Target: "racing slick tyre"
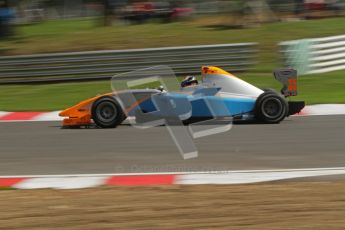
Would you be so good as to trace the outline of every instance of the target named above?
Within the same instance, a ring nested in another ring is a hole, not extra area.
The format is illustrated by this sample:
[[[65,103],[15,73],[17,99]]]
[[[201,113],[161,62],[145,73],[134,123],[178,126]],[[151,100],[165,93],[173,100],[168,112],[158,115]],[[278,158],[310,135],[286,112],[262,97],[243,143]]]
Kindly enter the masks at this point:
[[[269,92],[278,94],[278,93],[275,89],[269,88],[263,88],[262,90],[265,92]]]
[[[112,97],[106,96],[100,98],[93,103],[91,111],[92,117],[93,120],[98,127],[103,128],[114,128],[120,124],[124,121],[126,117],[121,107],[117,101]]]
[[[281,122],[288,114],[288,104],[286,100],[280,95],[274,92],[270,91],[266,91],[258,97],[257,102],[256,100],[255,111],[254,109],[255,116],[259,121],[272,124]]]

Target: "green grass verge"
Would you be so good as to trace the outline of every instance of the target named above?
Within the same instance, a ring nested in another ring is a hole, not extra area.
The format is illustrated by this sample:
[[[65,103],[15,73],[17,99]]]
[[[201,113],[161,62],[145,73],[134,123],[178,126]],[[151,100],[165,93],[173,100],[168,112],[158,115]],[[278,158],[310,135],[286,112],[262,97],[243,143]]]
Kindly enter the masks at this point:
[[[228,26],[223,25],[229,22],[225,18],[219,17],[216,22],[210,23],[213,19],[198,19],[186,22],[166,23],[150,23],[139,25],[129,25],[117,24],[111,27],[103,27],[97,26],[97,20],[93,19],[48,21],[43,23],[21,26],[16,29],[17,35],[9,40],[2,40],[0,44],[0,50],[2,50],[2,54],[23,54],[91,50],[114,49],[141,48],[153,47],[176,46],[208,44],[246,42],[259,42],[259,57],[260,65],[257,66],[256,71],[269,72],[273,68],[281,64],[279,62],[280,59],[277,44],[282,41],[294,39],[313,37],[318,37],[343,34],[345,26],[345,20],[342,18],[337,18],[291,22],[282,22],[269,24],[265,24],[259,27],[243,29],[232,29]]]
[[[11,190],[17,190],[15,188],[9,187],[0,187],[0,191]]]
[[[40,53],[91,50],[138,48],[152,47],[228,43],[245,42],[259,42],[259,63],[251,73],[239,74],[242,78],[260,87],[280,89],[280,85],[275,81],[271,75],[266,73],[281,65],[277,44],[281,41],[301,38],[326,36],[343,34],[345,26],[345,21],[342,17],[329,19],[265,24],[257,28],[239,29],[232,29],[223,25],[226,21],[217,21],[218,24],[206,22],[214,19],[199,20],[164,24],[152,23],[131,26],[118,24],[111,27],[98,27],[95,19],[50,21],[31,25],[19,26],[16,30],[18,35],[8,40],[1,40],[0,47],[1,54],[6,55]],[[72,105],[83,99],[102,93],[110,91],[110,82],[105,81],[98,82],[38,85],[28,85],[0,86],[0,110],[15,111],[38,111],[59,110]],[[323,103],[345,103],[345,71],[324,74],[304,76],[300,77],[299,96],[295,99],[304,99],[308,104]]]
[[[110,85],[110,81],[97,81],[99,82],[57,84],[39,85],[24,85],[0,86],[0,111],[47,111],[60,110],[70,106],[80,101],[96,95],[112,91]],[[339,71],[326,74],[310,75],[299,77],[299,96],[292,99],[294,100],[305,100],[307,104],[328,103],[345,103],[345,71]],[[256,73],[244,73],[237,76],[261,88],[273,88],[279,90],[281,87],[280,83],[273,79],[272,74]]]
[[[344,88],[345,84],[345,71],[331,72],[333,73],[307,75],[299,77],[298,82],[298,89],[299,95],[296,97],[291,97],[292,100],[304,100],[308,104],[333,103],[345,103],[345,92]],[[281,89],[281,84],[270,76],[272,74],[247,74],[243,79],[261,88],[273,88],[279,90]]]

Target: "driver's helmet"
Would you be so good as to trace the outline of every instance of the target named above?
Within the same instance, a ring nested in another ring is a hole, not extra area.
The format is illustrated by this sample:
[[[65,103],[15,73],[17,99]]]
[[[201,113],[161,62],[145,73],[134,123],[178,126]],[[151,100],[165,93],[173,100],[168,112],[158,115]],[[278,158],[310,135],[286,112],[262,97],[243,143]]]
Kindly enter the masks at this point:
[[[194,76],[186,76],[184,80],[181,82],[181,86],[182,88],[187,87],[193,85],[197,85],[198,83],[198,81],[196,77]]]

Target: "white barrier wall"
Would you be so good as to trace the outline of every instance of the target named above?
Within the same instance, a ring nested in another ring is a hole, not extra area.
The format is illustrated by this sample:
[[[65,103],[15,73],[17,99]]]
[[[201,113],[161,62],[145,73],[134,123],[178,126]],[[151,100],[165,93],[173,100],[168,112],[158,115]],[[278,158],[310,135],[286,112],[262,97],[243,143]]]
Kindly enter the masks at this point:
[[[284,57],[285,64],[298,70],[299,74],[303,74],[322,73],[339,70],[345,69],[345,35],[341,35],[335,36],[328,37],[287,41],[280,43]]]

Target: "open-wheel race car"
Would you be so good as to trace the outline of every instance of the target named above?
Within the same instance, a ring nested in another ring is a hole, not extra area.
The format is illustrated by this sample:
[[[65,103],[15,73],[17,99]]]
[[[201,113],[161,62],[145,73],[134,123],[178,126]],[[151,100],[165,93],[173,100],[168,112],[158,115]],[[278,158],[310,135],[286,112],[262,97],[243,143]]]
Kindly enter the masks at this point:
[[[274,77],[284,85],[280,93],[273,90],[262,90],[217,67],[211,66],[206,66],[201,68],[202,76],[202,80],[200,85],[195,78],[189,78],[185,81],[181,83],[181,89],[173,91],[167,91],[161,88],[155,89],[131,89],[116,91],[91,98],[83,101],[61,112],[59,115],[65,118],[63,122],[63,127],[75,127],[86,126],[94,124],[101,128],[114,128],[120,124],[128,117],[134,117],[138,120],[148,115],[152,115],[148,120],[164,118],[168,119],[173,116],[178,116],[181,120],[190,122],[203,120],[213,118],[219,118],[230,117],[236,120],[251,120],[264,123],[279,123],[287,117],[301,111],[306,104],[302,101],[289,101],[287,97],[297,95],[297,72],[292,69],[281,69],[274,71]],[[171,104],[171,106],[166,106],[166,104]]]

